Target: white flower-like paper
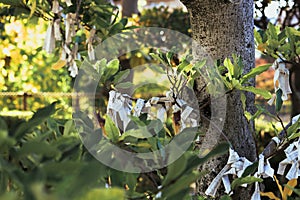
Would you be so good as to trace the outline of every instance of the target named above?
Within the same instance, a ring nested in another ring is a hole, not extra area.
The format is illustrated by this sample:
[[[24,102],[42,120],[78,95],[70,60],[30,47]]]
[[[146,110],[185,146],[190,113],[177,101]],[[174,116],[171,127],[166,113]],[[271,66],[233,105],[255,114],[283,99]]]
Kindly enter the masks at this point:
[[[277,173],[281,175],[283,175],[287,166],[290,165],[291,165],[291,167],[286,175],[286,178],[289,180],[293,179],[297,179],[300,174],[299,164],[300,158],[300,137],[299,139],[291,144],[284,150],[286,157],[286,159],[285,159],[279,163],[279,167]]]
[[[214,197],[219,186],[221,182],[222,181],[225,188],[225,192],[228,194],[231,193],[232,195],[231,185],[228,174],[229,175],[236,175],[237,177],[241,177],[247,167],[251,165],[252,163],[244,157],[240,157],[237,152],[230,148],[229,151],[229,157],[226,165],[225,166],[219,173],[211,183],[205,192],[205,194]],[[245,185],[241,185],[243,186],[246,187],[246,183]]]
[[[284,63],[279,59],[278,59],[273,63],[272,67],[275,71],[274,76],[274,84],[275,94],[279,88],[280,89],[282,90],[282,95],[281,97],[283,101],[289,100],[288,99],[288,94],[291,94],[292,92],[289,83],[289,70],[286,68],[285,63]],[[273,95],[273,96],[268,102],[268,104],[272,105],[274,103],[276,96],[277,95]]]
[[[55,42],[54,29],[53,22],[49,22],[51,23],[49,24],[46,32],[45,42],[44,40],[43,50],[44,50],[48,53],[52,53],[55,48]]]
[[[70,76],[74,78],[76,77],[78,73],[78,69],[77,65],[75,61],[74,60],[71,64],[70,62],[70,65],[68,69],[70,72]]]
[[[89,38],[88,38],[86,42],[87,42],[88,46],[88,56],[91,62],[92,61],[96,59],[95,57],[95,53],[94,49],[93,44],[92,45],[95,36],[96,30],[96,29],[94,26],[90,32]]]

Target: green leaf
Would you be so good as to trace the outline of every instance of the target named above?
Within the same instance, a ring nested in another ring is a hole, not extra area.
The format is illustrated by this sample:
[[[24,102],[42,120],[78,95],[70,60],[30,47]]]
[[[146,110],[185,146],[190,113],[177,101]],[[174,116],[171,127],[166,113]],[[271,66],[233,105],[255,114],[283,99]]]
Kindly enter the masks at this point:
[[[224,61],[224,65],[227,69],[228,71],[228,75],[230,81],[234,76],[235,78],[234,70],[234,66],[229,58],[226,58]]]
[[[281,110],[283,102],[282,97],[282,93],[283,93],[281,89],[279,88],[276,92],[276,99],[275,110],[277,113]]]
[[[141,127],[137,129],[132,129],[127,131],[123,133],[121,137],[120,136],[119,140],[123,140],[127,137],[131,137],[129,136],[135,137],[140,139],[144,139],[147,138],[152,137],[152,135],[147,129],[147,127]]]
[[[259,162],[254,162],[254,163],[248,166],[244,171],[242,175],[242,177],[247,177],[247,176],[252,174],[256,172],[257,171],[258,163]]]
[[[102,188],[98,189],[94,189],[90,190],[84,195],[78,200],[94,200],[98,199],[105,200],[125,200],[126,198],[124,189],[118,188],[110,188],[108,189]]]
[[[110,28],[109,33],[111,35],[113,35],[121,32],[125,27],[123,23],[124,22],[120,22],[116,23]]]
[[[88,63],[87,59],[85,59],[82,64],[81,66],[81,70],[85,71],[84,72],[95,80],[99,80],[100,76],[101,78],[101,73],[98,72],[100,71],[89,62]],[[98,62],[94,65],[96,66],[96,65]]]
[[[65,123],[64,128],[63,136],[64,134],[65,136],[70,134],[71,133],[73,126],[74,128],[73,124],[73,120],[69,120]]]
[[[138,173],[132,174],[128,174],[130,173],[126,174],[126,183],[128,186],[130,191],[135,191],[135,190],[137,183],[137,182],[139,175]]]
[[[166,64],[165,60],[158,55],[154,53],[150,53],[149,55],[154,59],[161,62],[162,64]]]
[[[274,26],[271,22],[270,24],[269,22],[267,30],[267,34],[270,38],[278,41],[278,37],[277,32],[275,25]]]
[[[115,84],[120,83],[129,76],[130,72],[130,70],[128,69],[121,71],[117,73],[114,77],[114,82]]]
[[[243,76],[241,82],[242,84],[246,82],[245,81],[249,80],[251,78],[255,78],[255,76],[260,74],[268,70],[269,68],[272,64],[267,64],[265,65],[259,66],[254,68],[248,73]]]
[[[162,191],[162,196],[163,198],[174,199],[176,194],[180,194],[183,190],[189,189],[191,183],[195,182],[197,180],[205,174],[202,172],[194,171],[191,173],[180,176],[173,184],[168,185],[168,187],[163,188]]]
[[[169,65],[172,66],[172,63],[171,62],[173,58],[174,54],[174,53],[175,52],[169,51],[166,53],[166,57]]]
[[[120,21],[120,23],[122,23],[124,27],[126,26],[128,22],[128,18],[122,18]]]
[[[221,197],[220,200],[232,200],[232,199],[229,195],[225,195]]]
[[[32,1],[32,5],[30,7],[30,11],[29,18],[31,18],[35,12],[36,11],[37,1],[38,0],[30,0]]]
[[[109,78],[117,73],[119,69],[119,61],[118,59],[114,59],[112,60],[109,62],[108,62],[106,67],[105,70],[104,74],[102,74],[106,77],[105,81],[108,77]]]
[[[115,86],[117,90],[118,89],[127,89],[135,87],[133,86],[135,85],[131,82],[124,82],[120,83]]]
[[[221,143],[219,144],[207,154],[205,156],[201,157],[200,158],[197,154],[196,156],[191,158],[188,163],[189,166],[187,167],[191,168],[199,166],[199,165],[204,163],[210,158],[215,156],[220,155],[227,153],[230,145],[227,143]]]
[[[8,128],[6,123],[2,117],[0,117],[0,138],[2,139],[7,137],[8,133]]]
[[[95,66],[91,66],[91,65],[90,63],[87,62],[87,64],[90,64],[90,65],[87,66],[93,68],[98,72],[99,77],[100,76],[102,76],[107,65],[107,60],[105,58],[101,58],[103,59],[97,61],[94,65]]]
[[[22,0],[0,0],[0,3],[4,3],[2,4],[13,6],[15,7],[26,6],[24,5]]]
[[[244,184],[251,184],[255,182],[262,182],[263,180],[263,179],[252,176],[246,176],[248,177],[243,177],[234,179],[232,183],[231,182],[231,186],[232,190],[239,186],[243,185]]]
[[[290,140],[295,138],[299,136],[300,134],[300,133],[297,133],[298,130],[300,126],[300,117],[296,122],[287,129],[287,134]]]
[[[294,35],[297,36],[299,36],[300,38],[300,31],[295,29],[296,28],[291,27],[287,27],[288,30],[289,28],[289,32]]]
[[[261,44],[262,43],[262,39],[261,34],[256,30],[258,29],[254,29],[254,37],[257,44]]]
[[[251,92],[257,95],[259,95],[266,99],[270,99],[272,96],[272,94],[268,91],[264,89],[257,88],[250,86],[240,86],[238,87],[237,88],[237,89],[245,91]]]
[[[242,91],[241,93],[241,100],[243,108],[244,112],[246,108],[246,96]]]
[[[202,60],[200,61],[195,63],[193,67],[197,72],[198,70],[198,73],[202,73],[199,71],[205,66],[206,62],[206,60]]]
[[[31,119],[26,122],[21,123],[16,129],[15,133],[14,133],[16,140],[20,139],[21,138],[27,133],[35,127],[47,120],[51,115],[55,113],[56,110],[55,107],[57,103],[58,102],[55,102],[51,104],[50,105],[40,109],[33,115]]]
[[[168,164],[167,171],[167,175],[165,177],[163,183],[162,181],[162,186],[166,186],[172,182],[172,181],[177,179],[182,173],[184,173],[187,166],[187,159],[186,154],[183,154],[181,157],[174,162],[169,165]]]
[[[60,155],[60,151],[55,147],[54,146],[49,144],[49,143],[37,141],[30,141],[23,144],[23,145],[18,152],[18,156],[28,155],[35,154],[41,155],[47,157],[55,157],[59,155]]]
[[[183,60],[178,66],[177,68],[177,72],[179,72],[179,73],[183,71],[185,71],[185,70],[190,64],[187,60]]]
[[[113,142],[117,142],[119,137],[120,133],[119,129],[118,129],[112,120],[109,116],[107,116],[105,121],[105,125],[104,127],[107,135],[109,139]]]

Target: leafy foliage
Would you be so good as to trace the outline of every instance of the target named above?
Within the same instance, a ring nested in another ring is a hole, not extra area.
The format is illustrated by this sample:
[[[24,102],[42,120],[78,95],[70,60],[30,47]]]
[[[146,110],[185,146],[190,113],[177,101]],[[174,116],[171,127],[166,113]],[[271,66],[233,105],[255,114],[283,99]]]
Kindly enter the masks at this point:
[[[224,153],[229,145],[221,145],[204,157],[199,158],[196,152],[192,151],[193,147],[185,153],[174,163],[166,168],[149,173],[133,174],[117,171],[101,164],[92,157],[82,145],[79,137],[72,121],[57,120],[50,117],[55,111],[55,103],[37,111],[35,115],[27,122],[20,123],[17,127],[8,129],[6,123],[2,118],[0,119],[1,127],[0,131],[1,141],[1,155],[0,160],[1,166],[0,175],[3,187],[0,188],[0,196],[10,199],[22,198],[29,199],[43,199],[47,198],[56,199],[94,199],[99,197],[106,200],[128,198],[128,199],[152,197],[153,199],[159,192],[162,198],[171,198],[179,195],[183,197],[189,195],[189,185],[204,174],[196,170],[197,166],[205,162],[208,158],[217,154]],[[150,151],[158,148],[157,143],[165,144],[168,140],[166,134],[159,133],[156,137],[145,140],[139,137],[138,134],[129,134],[129,131],[121,136],[115,134],[107,134],[108,139],[114,139],[117,145],[121,147],[127,146],[131,151],[142,152],[149,148]],[[97,143],[102,144],[108,142],[104,137],[100,137]],[[107,124],[105,128],[107,133],[116,131],[109,129]],[[136,118],[136,122],[140,124],[145,123]],[[87,117],[83,123],[90,123]],[[101,145],[101,147],[105,149],[105,145]],[[105,188],[105,184],[111,188]],[[23,129],[24,126],[29,127]],[[128,189],[120,189],[124,187]]]
[[[300,41],[299,43],[300,35],[300,31],[295,28],[289,27],[284,28],[286,29],[280,30],[280,26],[276,26],[271,23],[268,24],[268,28],[266,31],[260,30],[259,31],[255,30],[255,35],[254,33],[257,49],[263,53],[277,59],[278,58],[279,58],[286,62],[299,62],[298,58],[300,54]]]

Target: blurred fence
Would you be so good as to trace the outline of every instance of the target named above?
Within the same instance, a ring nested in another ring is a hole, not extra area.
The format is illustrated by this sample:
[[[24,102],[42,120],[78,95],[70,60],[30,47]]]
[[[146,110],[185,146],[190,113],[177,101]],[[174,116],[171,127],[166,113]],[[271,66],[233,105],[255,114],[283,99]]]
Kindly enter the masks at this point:
[[[17,107],[21,110],[27,111],[28,109],[28,99],[37,98],[53,98],[59,100],[57,99],[66,98],[71,100],[73,99],[73,103],[77,103],[75,101],[82,96],[88,97],[91,98],[100,98],[100,94],[93,94],[70,92],[66,93],[62,92],[39,92],[35,93],[19,92],[0,92],[0,98],[3,97],[8,97],[16,99],[17,98],[21,100],[21,101],[20,105],[16,106]],[[267,100],[263,99],[257,98],[256,103],[265,107],[269,112],[274,113],[275,113],[275,109],[274,106],[271,106],[267,104]],[[283,115],[289,115],[291,111],[291,107],[290,102],[285,102],[282,108],[281,113]]]
[[[48,104],[50,98],[52,100],[50,101],[65,99],[69,101],[68,105],[71,106],[79,107],[79,103],[78,102],[80,98],[84,97],[93,100],[101,97],[101,93],[85,93],[69,92],[63,93],[65,92],[38,92],[34,93],[22,92],[0,92],[0,101],[2,97],[3,98],[9,98],[12,100],[17,100],[19,101],[14,101],[14,108],[21,111],[26,111],[31,110],[31,106],[30,104],[36,101],[32,101],[32,100],[39,99],[42,105],[43,104]],[[0,107],[5,107],[9,105],[3,105]]]

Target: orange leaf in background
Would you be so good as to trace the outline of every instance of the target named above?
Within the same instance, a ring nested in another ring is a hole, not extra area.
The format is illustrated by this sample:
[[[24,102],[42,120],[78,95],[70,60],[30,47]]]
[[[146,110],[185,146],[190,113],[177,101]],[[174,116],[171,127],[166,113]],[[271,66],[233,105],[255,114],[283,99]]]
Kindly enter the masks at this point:
[[[262,52],[265,51],[266,47],[267,47],[266,43],[262,43],[258,45],[257,49]]]
[[[274,178],[275,180],[277,185],[282,197],[284,198],[284,196],[283,192],[282,187],[279,182],[276,176],[274,174]]]
[[[291,196],[291,195],[293,192],[292,188],[293,189],[297,184],[297,179],[292,179],[289,181],[288,182],[284,188],[283,194],[287,197],[287,196]]]
[[[280,200],[280,198],[276,197],[273,192],[260,192],[261,197],[262,196],[266,196],[273,200]]]
[[[52,65],[52,69],[54,70],[58,70],[65,66],[67,62],[64,60],[59,60],[59,61]]]

